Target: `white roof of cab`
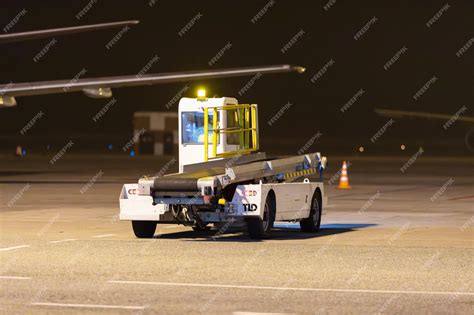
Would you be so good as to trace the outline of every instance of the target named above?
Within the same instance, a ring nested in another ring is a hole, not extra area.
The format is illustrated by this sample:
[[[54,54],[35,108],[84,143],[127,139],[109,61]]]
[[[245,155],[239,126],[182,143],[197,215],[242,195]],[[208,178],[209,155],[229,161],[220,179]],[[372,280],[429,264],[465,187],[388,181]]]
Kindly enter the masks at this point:
[[[180,99],[179,106],[179,110],[181,111],[185,110],[186,111],[199,109],[203,107],[215,107],[227,105],[233,104],[231,105],[238,104],[237,99],[231,97],[211,98],[205,98],[201,99],[197,98],[187,98],[185,97]]]

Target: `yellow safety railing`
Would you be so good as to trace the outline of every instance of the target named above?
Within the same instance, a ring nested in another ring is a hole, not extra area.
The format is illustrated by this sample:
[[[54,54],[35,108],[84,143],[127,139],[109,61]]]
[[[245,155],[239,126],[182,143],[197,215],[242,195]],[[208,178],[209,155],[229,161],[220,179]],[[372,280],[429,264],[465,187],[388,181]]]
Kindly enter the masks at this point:
[[[257,121],[257,104],[238,104],[236,105],[227,105],[218,107],[204,108],[204,161],[217,158],[248,154],[254,151],[258,150]],[[217,153],[218,141],[220,134],[233,134],[238,133],[239,137],[239,149],[231,151]],[[219,111],[228,111],[230,110],[235,110],[236,119],[238,126],[235,127],[219,128],[218,123],[218,119]],[[212,155],[209,157],[209,111],[212,111]]]

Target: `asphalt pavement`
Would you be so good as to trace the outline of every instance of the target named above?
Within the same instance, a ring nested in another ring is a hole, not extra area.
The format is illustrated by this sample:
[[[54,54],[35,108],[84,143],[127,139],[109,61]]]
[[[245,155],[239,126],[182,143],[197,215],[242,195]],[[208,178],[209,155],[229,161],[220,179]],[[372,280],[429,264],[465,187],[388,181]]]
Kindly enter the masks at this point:
[[[0,313],[63,313],[216,314],[293,313],[302,314],[398,314],[403,313],[472,314],[474,309],[474,162],[468,158],[438,158],[422,156],[411,162],[412,155],[400,157],[344,157],[349,163],[350,190],[337,190],[337,176],[343,157],[331,157],[325,181],[329,202],[325,205],[321,231],[315,234],[301,232],[296,224],[277,223],[272,238],[260,241],[251,241],[243,230],[233,229],[216,236],[216,231],[194,232],[191,228],[174,225],[159,225],[154,239],[135,239],[129,222],[118,221],[118,197],[123,183],[136,181],[141,175],[159,173],[165,166],[169,172],[178,167],[171,157],[136,157],[77,155],[66,155],[52,165],[48,156],[29,156],[22,158],[2,156],[0,160]]]

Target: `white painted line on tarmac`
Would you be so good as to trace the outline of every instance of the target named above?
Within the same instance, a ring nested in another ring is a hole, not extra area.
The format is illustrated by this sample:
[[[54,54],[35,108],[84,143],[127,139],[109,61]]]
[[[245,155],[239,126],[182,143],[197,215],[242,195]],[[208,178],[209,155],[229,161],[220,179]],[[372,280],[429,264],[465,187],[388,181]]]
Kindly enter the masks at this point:
[[[91,236],[95,238],[100,238],[112,236],[114,236],[117,234],[102,234],[104,235],[101,235]]]
[[[89,304],[80,304],[58,303],[40,302],[36,302],[34,303],[30,303],[30,305],[41,306],[65,307],[76,308],[92,308],[113,309],[118,309],[137,310],[144,310],[146,306],[133,306],[115,305],[111,305]]]
[[[76,239],[62,239],[64,240],[59,240],[51,241],[48,243],[59,243],[73,241],[78,240]]]
[[[0,279],[4,279],[21,280],[31,280],[31,277],[27,277],[15,276],[0,276]]]
[[[11,247],[4,248],[0,248],[0,251],[7,251],[17,249],[28,247],[32,246],[30,245],[20,245]]]
[[[127,284],[137,284],[165,286],[176,286],[199,287],[227,288],[240,289],[254,289],[271,290],[294,291],[304,291],[327,292],[361,293],[369,293],[392,294],[404,294],[439,295],[457,295],[474,296],[474,292],[454,292],[432,291],[415,291],[393,290],[382,290],[360,289],[344,289],[322,288],[309,288],[287,287],[258,286],[238,285],[212,284],[186,283],[153,282],[143,281],[109,280],[108,283]]]

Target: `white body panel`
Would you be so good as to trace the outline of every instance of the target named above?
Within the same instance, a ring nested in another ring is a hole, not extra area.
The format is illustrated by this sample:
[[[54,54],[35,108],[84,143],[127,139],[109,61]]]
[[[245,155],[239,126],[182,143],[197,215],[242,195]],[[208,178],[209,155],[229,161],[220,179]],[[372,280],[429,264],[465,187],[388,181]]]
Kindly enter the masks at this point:
[[[292,221],[307,218],[309,215],[312,198],[314,193],[318,187],[321,192],[321,196],[324,196],[324,192],[323,183],[317,182],[305,182],[300,183],[282,183],[260,184],[238,185],[232,201],[227,208],[230,215],[239,217],[256,216],[262,217],[266,199],[270,191],[273,191],[275,195],[276,207],[275,221]],[[323,197],[323,208],[325,206]],[[248,204],[250,206],[243,206]]]
[[[153,206],[153,198],[150,196],[143,196],[137,194],[138,188],[138,184],[124,184],[120,196],[120,213],[119,217],[121,221],[122,220],[155,221],[159,219],[159,215],[161,215],[168,211],[168,205],[162,204],[157,205]]]
[[[226,203],[225,209],[225,213],[202,214],[201,217],[205,222],[214,222],[218,221],[225,222],[234,219],[259,216],[263,217],[263,210],[268,192],[273,191],[275,195],[276,207],[276,221],[297,221],[308,217],[309,215],[312,198],[316,188],[320,190],[322,198],[322,210],[326,205],[323,183],[319,182],[303,182],[301,183],[279,183],[238,185],[232,201]],[[142,196],[130,193],[135,189],[139,189],[137,184],[124,184],[120,198],[120,220],[129,220],[160,221],[160,216],[168,212],[170,207],[166,204],[161,204],[153,205],[153,198],[150,196]]]

